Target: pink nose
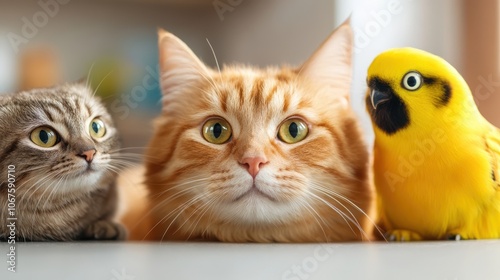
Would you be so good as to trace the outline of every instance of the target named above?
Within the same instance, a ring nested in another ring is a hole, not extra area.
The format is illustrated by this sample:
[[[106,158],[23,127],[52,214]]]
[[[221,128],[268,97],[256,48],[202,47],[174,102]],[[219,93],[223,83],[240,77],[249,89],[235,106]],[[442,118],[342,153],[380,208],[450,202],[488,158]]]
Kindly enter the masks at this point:
[[[261,166],[269,162],[268,161],[265,157],[248,157],[243,159],[240,163],[245,166],[252,177],[255,178],[260,170]]]
[[[92,162],[93,158],[96,153],[96,149],[93,149],[85,151],[78,155],[81,157],[85,159],[88,163]]]

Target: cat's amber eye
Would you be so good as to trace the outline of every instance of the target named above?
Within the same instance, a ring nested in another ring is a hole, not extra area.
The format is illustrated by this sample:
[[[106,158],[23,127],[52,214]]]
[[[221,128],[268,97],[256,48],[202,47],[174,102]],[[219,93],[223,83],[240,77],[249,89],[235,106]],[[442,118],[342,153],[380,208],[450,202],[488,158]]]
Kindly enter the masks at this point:
[[[106,133],[106,128],[104,122],[98,118],[96,118],[91,121],[89,129],[90,129],[90,135],[94,138],[102,138]]]
[[[214,118],[206,121],[202,129],[202,133],[205,140],[211,143],[216,144],[222,144],[227,142],[231,138],[232,132],[231,127],[227,121],[221,118]]]
[[[58,135],[52,128],[48,127],[39,127],[37,128],[31,132],[30,137],[31,141],[37,145],[44,148],[49,148],[54,146],[59,142],[59,138]]]
[[[292,118],[285,121],[280,127],[278,133],[278,138],[282,141],[286,143],[291,144],[296,143],[305,139],[309,131],[307,123],[302,120],[298,118]]]

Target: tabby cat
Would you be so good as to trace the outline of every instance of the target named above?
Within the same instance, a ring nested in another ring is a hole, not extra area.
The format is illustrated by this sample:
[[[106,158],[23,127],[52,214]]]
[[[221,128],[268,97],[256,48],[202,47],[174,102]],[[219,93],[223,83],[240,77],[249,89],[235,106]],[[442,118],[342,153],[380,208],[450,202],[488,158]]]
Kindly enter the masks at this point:
[[[156,123],[155,133],[150,144],[146,169],[146,184],[150,193],[152,223],[147,238],[158,240],[213,240],[229,242],[328,242],[361,240],[367,238],[368,217],[366,213],[370,207],[371,193],[368,170],[369,157],[357,120],[349,103],[352,64],[351,57],[353,40],[350,25],[346,23],[339,27],[299,69],[288,67],[259,69],[245,66],[229,66],[219,71],[206,67],[181,40],[166,31],[159,31],[159,44],[163,110]]]
[[[7,95],[0,95],[0,169],[0,239],[9,239],[37,241],[60,241],[86,239],[124,239],[126,232],[122,226],[112,221],[116,203],[115,175],[111,172],[116,151],[119,147],[118,137],[111,118],[105,108],[85,84],[68,84],[52,88],[38,89]],[[12,234],[7,225],[7,218],[16,218],[16,231]],[[8,211],[8,199],[15,203],[10,205],[13,211]]]

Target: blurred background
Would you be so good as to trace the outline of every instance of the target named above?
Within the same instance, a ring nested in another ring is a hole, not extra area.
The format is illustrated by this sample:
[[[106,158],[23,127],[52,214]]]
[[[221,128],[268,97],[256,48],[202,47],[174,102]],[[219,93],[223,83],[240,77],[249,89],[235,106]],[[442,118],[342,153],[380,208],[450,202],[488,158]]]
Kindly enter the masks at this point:
[[[476,102],[488,120],[500,127],[499,96],[500,87],[499,66],[499,1],[447,0],[317,0],[313,1],[291,0],[58,0],[17,1],[0,0],[0,91],[5,93],[36,87],[50,86],[60,82],[72,82],[88,78],[115,117],[123,137],[124,145],[130,147],[145,147],[151,135],[151,121],[159,112],[160,91],[158,81],[157,27],[162,27],[183,39],[206,64],[216,66],[206,38],[210,41],[221,64],[241,63],[261,66],[283,63],[297,65],[305,61],[329,34],[350,15],[355,34],[354,75],[352,90],[352,103],[361,120],[370,142],[373,138],[369,120],[364,110],[365,74],[370,62],[378,53],[388,48],[407,46],[417,47],[440,55],[454,65],[466,78],[476,98]]]

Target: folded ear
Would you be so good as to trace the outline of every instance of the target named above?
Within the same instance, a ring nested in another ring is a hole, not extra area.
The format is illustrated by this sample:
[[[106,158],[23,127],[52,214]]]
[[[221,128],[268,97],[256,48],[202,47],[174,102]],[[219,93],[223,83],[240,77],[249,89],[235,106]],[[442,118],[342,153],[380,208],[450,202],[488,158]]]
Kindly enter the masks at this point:
[[[349,98],[352,75],[352,62],[353,36],[350,24],[350,19],[347,19],[343,24],[339,26],[301,67],[300,75],[329,87],[332,89],[332,94],[340,95],[348,100]]]
[[[76,84],[87,85],[88,81],[88,77],[81,77],[81,78],[73,82],[74,83]]]
[[[158,30],[159,42],[159,53],[160,75],[161,86],[163,95],[163,106],[165,107],[169,101],[177,98],[180,93],[185,92],[187,86],[195,84],[199,81],[208,77],[211,71],[204,65],[184,42],[172,34],[162,29]]]

